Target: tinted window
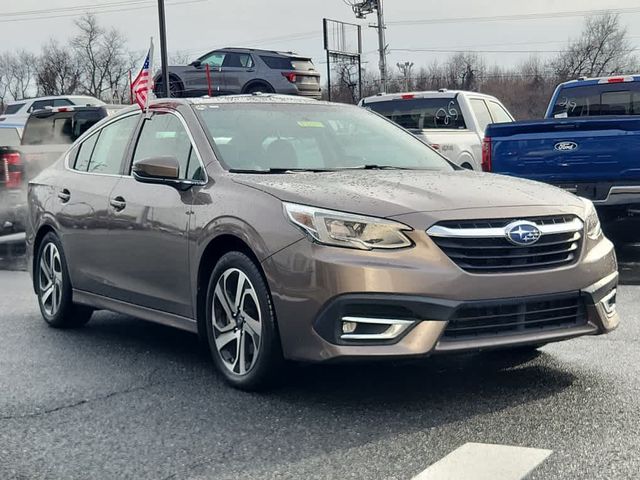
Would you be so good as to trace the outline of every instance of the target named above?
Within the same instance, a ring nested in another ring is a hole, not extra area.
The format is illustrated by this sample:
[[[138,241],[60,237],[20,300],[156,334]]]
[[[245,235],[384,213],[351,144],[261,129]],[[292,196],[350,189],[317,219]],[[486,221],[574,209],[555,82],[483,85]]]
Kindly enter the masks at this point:
[[[434,170],[451,170],[451,166],[440,156],[411,134],[399,128],[392,123],[364,109],[352,106],[304,104],[297,105],[281,104],[276,107],[266,104],[243,104],[227,105],[222,104],[195,110],[209,131],[217,150],[226,166],[237,169],[262,170],[270,168],[301,168],[322,170],[361,167],[365,165],[373,165]]]
[[[566,87],[561,89],[552,110],[552,116],[560,118],[569,117],[613,115],[640,115],[640,82],[625,82],[614,84],[603,84],[575,87]]]
[[[294,59],[290,61],[292,65],[294,70],[301,71],[315,71],[315,67],[313,63],[310,59]]]
[[[457,99],[453,98],[420,98],[416,99],[373,102],[364,106],[379,113],[407,129],[465,129],[466,125]]]
[[[488,109],[484,100],[480,99],[471,99],[470,101],[471,107],[476,117],[480,131],[484,132],[488,124],[493,122]]]
[[[23,106],[24,108],[25,103],[18,103],[20,104],[16,104],[8,105],[3,113],[9,115],[12,114],[16,114]]]
[[[134,157],[134,162],[138,160],[163,156],[174,156],[180,164],[180,178],[194,180],[202,178],[202,172],[188,135],[182,123],[177,116],[167,113],[157,113],[150,119],[145,121],[136,146]]]
[[[200,61],[203,64],[207,64],[214,67],[222,67],[225,57],[225,53],[216,52],[201,58]]]
[[[94,173],[115,174],[119,173],[124,155],[131,135],[139,119],[139,115],[132,115],[116,121],[106,126],[100,130],[99,136],[89,163],[88,171]]]
[[[53,106],[56,107],[61,107],[65,106],[74,105],[67,99],[55,99],[53,102]]]
[[[71,144],[76,140],[93,125],[106,116],[106,112],[102,109],[87,110],[64,112],[35,114],[30,116],[25,126],[22,142],[23,145],[66,144]]]
[[[53,100],[42,100],[40,101],[34,101],[32,105],[28,111],[30,112],[39,110],[43,109],[47,107],[52,107],[53,105]]]
[[[87,171],[88,169],[92,153],[93,153],[99,135],[95,134],[90,137],[81,144],[77,153],[75,162],[74,169],[80,171]]]
[[[250,68],[253,66],[253,62],[251,56],[247,54],[231,53],[227,53],[224,58],[222,65],[223,68]]]
[[[291,59],[286,57],[263,56],[259,57],[266,63],[268,67],[272,69],[283,70],[293,70]]]
[[[508,123],[513,121],[507,111],[498,103],[493,101],[489,101],[488,104],[493,120],[493,123]]]

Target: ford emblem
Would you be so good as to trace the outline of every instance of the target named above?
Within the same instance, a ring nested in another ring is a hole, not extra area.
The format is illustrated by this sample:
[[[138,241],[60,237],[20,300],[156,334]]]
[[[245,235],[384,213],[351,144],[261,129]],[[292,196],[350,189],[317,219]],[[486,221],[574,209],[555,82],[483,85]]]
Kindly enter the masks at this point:
[[[574,142],[565,141],[556,143],[554,147],[556,151],[559,151],[564,152],[576,150],[578,148],[578,144]]]
[[[506,237],[512,244],[520,246],[527,246],[535,244],[540,238],[542,234],[536,224],[526,221],[517,221],[508,225],[505,229],[505,233]]]

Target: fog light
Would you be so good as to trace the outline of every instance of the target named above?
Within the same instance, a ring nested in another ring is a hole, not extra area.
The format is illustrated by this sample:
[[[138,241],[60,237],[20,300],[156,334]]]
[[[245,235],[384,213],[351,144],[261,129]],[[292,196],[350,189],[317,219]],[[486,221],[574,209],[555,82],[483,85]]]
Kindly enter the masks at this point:
[[[608,317],[612,317],[616,313],[617,307],[616,301],[617,293],[617,289],[613,289],[612,292],[607,295],[601,302]]]
[[[343,321],[342,324],[342,330],[343,334],[350,334],[354,333],[357,328],[357,323],[348,321]]]

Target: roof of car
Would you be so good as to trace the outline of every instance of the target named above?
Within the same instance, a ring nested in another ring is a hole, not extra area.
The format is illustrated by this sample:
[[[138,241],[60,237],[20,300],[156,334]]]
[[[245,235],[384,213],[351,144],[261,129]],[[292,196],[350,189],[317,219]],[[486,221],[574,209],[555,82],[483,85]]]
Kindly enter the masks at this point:
[[[581,77],[577,79],[567,81],[560,84],[560,86],[567,87],[573,87],[591,85],[613,83],[623,83],[640,81],[640,75],[636,74],[634,75],[618,75],[598,77]]]
[[[486,94],[470,91],[441,89],[440,90],[391,93],[390,94],[382,93],[362,99],[364,103],[370,103],[404,99],[402,100],[410,100],[414,98],[452,98],[460,94],[470,95],[479,97],[495,99],[495,97]]]
[[[7,107],[9,105],[22,104],[28,102],[40,101],[45,100],[53,100],[62,98],[69,99],[69,98],[74,99],[88,99],[92,101],[97,101],[102,102],[94,97],[86,95],[58,95],[56,96],[45,96],[41,97],[27,98],[19,100],[10,101],[6,102]]]
[[[260,103],[265,104],[269,103],[292,104],[314,104],[339,105],[339,104],[315,100],[299,96],[264,93],[233,95],[210,97],[177,98],[165,99],[157,99],[150,102],[150,107],[154,108],[169,107],[174,108],[180,105],[209,105],[213,104]]]
[[[225,47],[206,53],[208,54],[214,51],[235,52],[241,52],[239,53],[250,52],[259,54],[280,55],[278,56],[301,58],[309,58],[309,57],[301,55],[295,52],[289,51],[285,52],[281,51],[258,49],[242,47]]]

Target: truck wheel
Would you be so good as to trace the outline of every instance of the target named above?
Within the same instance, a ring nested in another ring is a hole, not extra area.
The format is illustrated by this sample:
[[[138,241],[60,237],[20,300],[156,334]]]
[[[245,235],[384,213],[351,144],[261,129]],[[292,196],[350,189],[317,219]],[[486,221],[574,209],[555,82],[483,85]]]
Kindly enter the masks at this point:
[[[48,325],[55,328],[76,328],[84,325],[90,320],[93,310],[87,307],[72,303],[72,289],[65,257],[61,243],[57,236],[50,232],[43,239],[38,250],[34,272],[38,301],[41,313]]]

